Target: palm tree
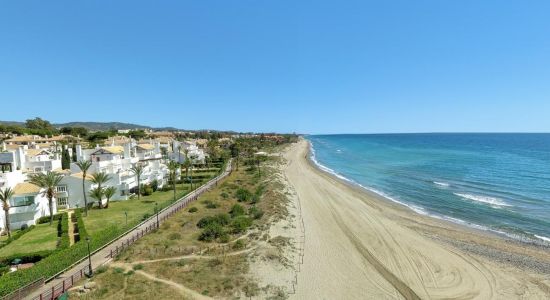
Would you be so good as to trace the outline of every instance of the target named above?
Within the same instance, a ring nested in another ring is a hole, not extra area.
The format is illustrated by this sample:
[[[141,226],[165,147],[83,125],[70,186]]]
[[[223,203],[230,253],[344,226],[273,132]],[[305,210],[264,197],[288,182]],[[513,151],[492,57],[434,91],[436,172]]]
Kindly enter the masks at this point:
[[[107,201],[106,202],[105,208],[108,208],[110,199],[114,196],[117,190],[117,188],[113,186],[110,186],[103,191]]]
[[[76,162],[77,167],[78,166],[82,173],[82,188],[84,199],[84,208],[85,216],[87,216],[87,211],[88,207],[86,195],[85,184],[87,173],[92,164],[92,162],[87,160],[83,160]]]
[[[91,181],[98,186],[97,189],[99,189],[103,194],[103,190],[102,185],[109,181],[111,178],[112,177],[104,172],[97,172],[99,173],[94,173],[92,176]],[[100,198],[99,201],[99,208],[102,208],[102,202]],[[96,198],[94,197],[94,199],[98,199]]]
[[[144,170],[144,166],[140,164],[136,164],[130,169],[132,173],[136,176],[137,180],[138,192],[138,201],[140,198],[140,185],[141,177],[143,174]]]
[[[179,165],[178,163],[174,161],[170,161],[168,166],[169,172],[170,170],[170,175],[172,182],[173,189],[173,193],[174,201],[176,200],[176,172],[179,167]]]
[[[92,189],[91,189],[89,193],[90,197],[91,197],[97,200],[101,209],[101,205],[102,199],[104,195],[104,189],[100,188],[101,187],[97,187]]]
[[[9,207],[10,209],[9,199],[13,197],[14,193],[14,191],[9,187],[1,191],[0,189],[0,199],[3,203],[3,208],[5,215],[5,227],[7,231],[8,235],[8,238],[11,238],[11,234],[9,216]]]
[[[30,182],[44,189],[43,195],[47,197],[49,206],[50,216],[50,227],[53,223],[53,199],[56,193],[56,188],[62,180],[63,175],[53,172],[49,171],[45,174],[41,173],[34,174],[30,176]]]

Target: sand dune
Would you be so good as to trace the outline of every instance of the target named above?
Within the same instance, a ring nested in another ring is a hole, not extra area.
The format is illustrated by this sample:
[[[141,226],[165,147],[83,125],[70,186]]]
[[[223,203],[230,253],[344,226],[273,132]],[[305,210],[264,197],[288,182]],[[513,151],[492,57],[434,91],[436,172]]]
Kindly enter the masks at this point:
[[[507,265],[453,246],[443,240],[468,240],[477,245],[476,241],[494,243],[496,251],[509,247],[513,253],[525,253],[530,258],[550,264],[550,255],[542,250],[522,248],[522,246],[508,246],[496,237],[488,236],[426,217],[418,215],[407,209],[352,187],[318,170],[307,161],[308,143],[302,140],[286,152],[285,157],[288,162],[284,171],[296,192],[302,207],[302,215],[305,227],[304,263],[298,276],[298,284],[294,298],[299,299],[516,299],[550,299],[550,279],[543,274]]]

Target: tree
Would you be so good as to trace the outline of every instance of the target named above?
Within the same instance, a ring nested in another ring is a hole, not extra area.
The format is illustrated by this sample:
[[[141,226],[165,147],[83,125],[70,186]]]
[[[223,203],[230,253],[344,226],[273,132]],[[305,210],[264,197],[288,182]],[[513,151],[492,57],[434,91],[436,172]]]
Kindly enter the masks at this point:
[[[111,187],[107,187],[104,191],[104,195],[106,198],[106,203],[105,208],[108,208],[109,206],[109,202],[112,197],[116,194],[117,188],[113,186],[109,186]]]
[[[104,172],[97,172],[92,175],[91,181],[95,184],[97,185],[97,189],[102,193],[103,193],[103,187],[101,187],[111,179],[111,176],[110,176]],[[103,207],[101,199],[99,199],[99,208],[101,208]],[[98,198],[93,197],[96,199]]]
[[[170,161],[168,166],[169,172],[170,170],[170,175],[172,183],[173,191],[173,196],[175,202],[176,200],[176,172],[179,167],[179,165],[178,163],[174,161]]]
[[[14,191],[13,191],[10,187],[6,188],[2,191],[0,189],[0,201],[2,201],[4,213],[5,215],[5,227],[7,231],[8,235],[8,238],[11,238],[10,222],[9,217],[9,210],[10,206],[9,201],[13,196],[14,195]]]
[[[63,175],[53,172],[49,171],[45,174],[41,173],[33,174],[30,177],[30,182],[36,185],[45,190],[42,192],[44,196],[46,196],[48,200],[49,209],[50,213],[50,227],[53,223],[53,199],[56,193],[56,188],[62,180]]]
[[[70,155],[68,149],[64,149],[62,152],[62,168],[63,170],[70,169],[70,165],[71,161]]]
[[[85,182],[87,174],[87,172],[91,166],[93,162],[85,160],[81,160],[76,163],[77,167],[78,166],[82,173],[82,189],[84,197],[84,204],[85,216],[87,216],[88,203],[87,202],[85,186]]]
[[[98,187],[91,189],[89,193],[90,197],[97,200],[100,208],[102,207],[101,205],[102,199],[104,195],[104,191],[101,187]]]
[[[76,145],[74,142],[72,145],[72,162],[77,162],[77,158],[78,158],[77,156]]]
[[[140,195],[141,189],[140,185],[141,183],[141,177],[143,174],[144,170],[144,166],[141,164],[135,164],[130,170],[136,177],[137,178],[138,194],[138,200],[140,199]]]

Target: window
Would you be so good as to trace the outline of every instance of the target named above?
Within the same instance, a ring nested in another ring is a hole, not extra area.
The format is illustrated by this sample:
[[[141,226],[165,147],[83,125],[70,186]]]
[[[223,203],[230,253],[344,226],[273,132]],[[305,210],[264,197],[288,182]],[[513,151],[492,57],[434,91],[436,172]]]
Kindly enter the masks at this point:
[[[57,206],[61,206],[65,207],[67,206],[68,198],[66,197],[61,197],[57,198]]]
[[[56,188],[56,192],[60,193],[63,192],[67,192],[67,186],[63,185],[64,186],[57,186]]]
[[[34,204],[34,202],[35,196],[21,196],[17,197],[13,197],[10,201],[10,206],[14,207],[23,206],[28,206]]]

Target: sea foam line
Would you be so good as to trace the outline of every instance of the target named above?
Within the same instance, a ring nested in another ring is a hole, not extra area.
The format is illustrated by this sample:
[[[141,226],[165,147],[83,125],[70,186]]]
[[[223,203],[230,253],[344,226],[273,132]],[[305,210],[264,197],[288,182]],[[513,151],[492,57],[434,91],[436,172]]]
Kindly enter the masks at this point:
[[[338,173],[334,170],[318,162],[316,158],[315,150],[311,141],[308,141],[310,146],[310,153],[309,158],[320,170],[352,184],[374,193],[386,199],[406,207],[419,214],[438,219],[484,231],[491,232],[502,235],[515,240],[525,241],[525,237],[531,242],[537,244],[542,244],[548,246],[550,243],[550,238],[533,234],[533,236],[539,240],[535,240],[524,235],[517,235],[497,230],[481,225],[473,223],[460,219],[448,216],[428,213],[424,208],[417,206],[405,203],[396,199],[381,191],[365,186]],[[487,200],[486,198],[499,200],[502,206],[512,206],[503,202],[496,198],[466,194],[454,193],[456,195],[465,198],[468,196],[470,200],[485,202],[478,199],[480,199]],[[474,198],[478,200],[470,199]]]
[[[498,198],[494,197],[478,195],[462,193],[453,193],[454,195],[470,200],[487,204],[498,206],[505,206],[510,207],[513,205],[508,204],[502,200]]]

